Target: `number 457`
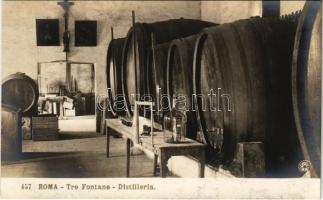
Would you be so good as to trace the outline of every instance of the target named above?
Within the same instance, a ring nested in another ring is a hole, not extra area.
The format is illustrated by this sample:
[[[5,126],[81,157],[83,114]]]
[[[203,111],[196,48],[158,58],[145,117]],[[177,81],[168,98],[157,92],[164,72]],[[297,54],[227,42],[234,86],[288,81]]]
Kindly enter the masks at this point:
[[[31,184],[22,184],[21,188],[23,189],[21,190],[30,190],[31,188]]]

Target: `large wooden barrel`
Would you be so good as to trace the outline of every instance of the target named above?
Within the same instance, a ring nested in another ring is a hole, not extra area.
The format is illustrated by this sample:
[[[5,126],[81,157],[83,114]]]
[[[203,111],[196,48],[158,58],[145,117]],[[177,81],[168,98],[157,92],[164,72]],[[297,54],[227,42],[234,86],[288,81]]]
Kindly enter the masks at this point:
[[[115,116],[119,115],[120,116],[124,114],[124,109],[122,103],[120,106],[118,102],[123,102],[122,83],[121,75],[122,53],[123,48],[125,40],[125,38],[121,38],[117,39],[113,39],[109,44],[108,50],[107,53],[107,62],[106,73],[107,83],[108,93],[109,105],[111,113]]]
[[[133,28],[130,29],[127,35],[123,51],[122,70],[122,76],[123,92],[125,96],[128,117],[132,117],[133,114],[130,107],[133,106],[138,94],[140,99],[140,97],[147,93],[145,85],[146,83],[146,65],[148,53],[152,45],[151,34],[153,33],[155,37],[155,43],[156,45],[169,42],[172,40],[196,34],[204,28],[214,25],[213,23],[198,20],[188,19],[173,19],[171,20],[163,21],[152,23],[136,23]]]
[[[170,43],[162,43],[164,44],[157,45],[154,49],[149,52],[147,64],[147,88],[148,94],[152,96],[153,100],[155,103],[155,120],[162,124],[163,117],[165,111],[169,111],[168,101],[167,94],[166,79],[167,59],[168,51]]]
[[[320,176],[321,158],[321,89],[322,85],[321,80],[321,72],[322,34],[322,24],[321,1],[308,1],[305,5],[297,27],[297,32],[295,40],[292,71],[292,89],[294,113],[298,136],[300,141],[303,153],[306,160],[310,161],[312,166],[311,171],[314,176]]]
[[[279,169],[289,173],[297,173],[297,167],[300,151],[293,119],[291,91],[291,67],[293,44],[296,28],[295,24],[277,19],[266,19],[256,17],[205,29],[200,35],[196,44],[194,59],[194,93],[205,98],[195,98],[199,129],[203,134],[207,142],[218,153],[213,156],[224,161],[231,160],[234,156],[238,142],[246,142],[259,141],[265,144],[266,163],[268,171]],[[213,96],[211,100],[206,97]]]
[[[36,82],[25,74],[23,73],[17,73],[10,75],[5,78],[4,79],[2,83],[2,103],[5,104],[21,109],[24,115],[36,115],[37,113],[37,106],[39,95],[38,87],[37,86]]]
[[[175,107],[175,109],[187,112],[186,113],[187,121],[187,133],[186,137],[188,137],[192,139],[196,139],[196,121],[193,105],[192,99],[193,89],[193,67],[194,49],[197,35],[193,35],[188,37],[175,40],[171,43],[168,54],[167,69],[167,93],[170,100],[171,107]],[[176,105],[173,105],[173,100],[176,99]]]
[[[22,151],[22,116],[21,109],[4,104],[2,104],[1,117],[1,160],[4,161],[8,161],[17,160],[21,157]]]

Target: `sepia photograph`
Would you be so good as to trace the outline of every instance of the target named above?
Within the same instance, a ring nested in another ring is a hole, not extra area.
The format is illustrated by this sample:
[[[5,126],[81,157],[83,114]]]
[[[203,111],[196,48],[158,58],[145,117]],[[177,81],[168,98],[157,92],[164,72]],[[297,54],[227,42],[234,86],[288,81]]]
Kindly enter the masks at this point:
[[[321,165],[322,45],[322,1],[259,0],[255,1],[157,1],[67,0],[2,0],[1,5],[1,77],[1,198],[137,198],[236,199],[320,199]]]

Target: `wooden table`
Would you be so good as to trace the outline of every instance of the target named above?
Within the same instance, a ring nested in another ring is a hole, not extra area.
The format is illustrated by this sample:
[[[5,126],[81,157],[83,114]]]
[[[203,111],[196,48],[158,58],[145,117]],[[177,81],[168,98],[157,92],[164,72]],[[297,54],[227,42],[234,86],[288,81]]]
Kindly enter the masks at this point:
[[[154,145],[152,145],[151,140],[151,136],[139,136],[139,142],[135,144],[136,138],[136,128],[123,125],[119,119],[105,119],[106,126],[107,146],[106,153],[107,151],[107,157],[109,157],[110,135],[111,135],[109,129],[111,129],[117,132],[127,140],[126,145],[126,176],[129,177],[130,173],[130,150],[131,142],[133,142],[134,146],[139,148],[143,150],[145,149],[150,151],[154,153],[154,158],[153,171],[154,177],[157,172],[157,166],[158,156],[160,159],[160,177],[166,177],[168,173],[167,162],[170,157],[175,156],[184,156],[189,155],[193,157],[199,161],[199,177],[204,177],[205,161],[205,145],[193,140],[186,138],[184,143],[168,143],[164,142],[163,136],[163,132],[154,132]]]

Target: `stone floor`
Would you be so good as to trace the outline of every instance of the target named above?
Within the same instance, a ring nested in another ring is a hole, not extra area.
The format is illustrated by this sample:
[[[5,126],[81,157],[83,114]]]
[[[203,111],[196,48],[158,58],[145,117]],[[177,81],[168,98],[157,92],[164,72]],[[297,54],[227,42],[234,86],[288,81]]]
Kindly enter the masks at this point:
[[[105,151],[105,142],[104,138],[99,138],[99,135],[95,131],[95,117],[89,118],[84,118],[78,117],[74,119],[63,120],[59,120],[59,140],[55,141],[41,141],[23,140],[22,144],[22,148],[23,152],[64,152],[87,151]]]
[[[27,160],[14,164],[2,165],[1,170],[1,177],[32,177],[39,178],[43,177],[50,178],[71,178],[100,177],[104,178],[109,177],[125,177],[126,171],[126,159],[124,155],[115,155],[111,154],[111,157],[107,158],[105,153],[79,153],[56,156]],[[145,155],[137,155],[131,157],[131,164],[130,177],[152,177],[152,170],[153,168],[152,161],[148,159]]]
[[[24,140],[23,145],[23,152],[26,152],[24,158],[18,161],[10,163],[2,164],[1,169],[1,176],[6,177],[43,177],[60,178],[105,177],[125,177],[126,171],[126,143],[124,139],[120,138],[111,138],[110,157],[106,158],[106,138],[95,133],[95,119],[82,119],[80,120],[63,120],[59,122],[60,134],[60,140],[56,141],[38,141],[36,142]],[[131,177],[152,177],[153,162],[142,153],[131,157],[131,169],[130,171]]]

